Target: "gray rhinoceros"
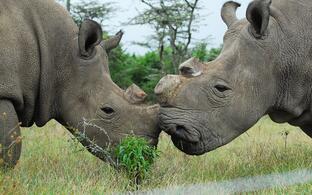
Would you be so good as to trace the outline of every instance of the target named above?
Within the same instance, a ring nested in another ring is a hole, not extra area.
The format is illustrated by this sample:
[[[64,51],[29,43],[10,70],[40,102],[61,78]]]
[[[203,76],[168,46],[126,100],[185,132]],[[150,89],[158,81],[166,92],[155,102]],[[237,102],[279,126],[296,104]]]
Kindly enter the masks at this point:
[[[159,134],[157,123],[158,106],[146,106],[139,104],[146,94],[133,85],[127,92],[120,89],[111,79],[109,73],[107,51],[117,46],[122,36],[122,32],[107,40],[102,42],[102,31],[100,25],[90,20],[84,20],[79,30],[66,10],[52,0],[2,0],[0,4],[0,76],[0,159],[1,167],[14,166],[20,157],[21,147],[21,141],[19,124],[25,128],[35,124],[40,127],[44,125],[51,119],[55,119],[71,131],[91,153],[104,160],[108,160],[102,151],[98,150],[98,146],[105,149],[118,143],[122,137],[132,134],[146,138],[156,146]]]
[[[193,58],[180,65],[181,76],[169,75],[163,78],[155,89],[162,106],[160,110],[160,126],[170,134],[175,145],[181,150],[189,154],[199,155],[217,148],[228,143],[243,133],[252,126],[263,116],[268,114],[273,121],[280,123],[287,122],[295,126],[299,126],[307,135],[312,136],[311,88],[312,78],[312,0],[259,0],[255,0],[249,4],[246,14],[246,19],[238,20],[235,13],[240,4],[231,1],[224,4],[221,15],[228,29],[224,37],[224,44],[220,56],[214,61],[207,63],[203,63]]]

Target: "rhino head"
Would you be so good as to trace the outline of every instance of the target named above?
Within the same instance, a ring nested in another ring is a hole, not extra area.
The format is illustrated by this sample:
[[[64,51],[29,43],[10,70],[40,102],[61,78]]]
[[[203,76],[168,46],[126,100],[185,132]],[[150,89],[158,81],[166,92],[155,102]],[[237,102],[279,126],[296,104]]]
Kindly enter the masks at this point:
[[[311,60],[310,50],[300,47],[302,40],[312,40],[302,29],[299,34],[295,32],[303,18],[300,19],[294,3],[288,3],[277,0],[275,5],[271,5],[271,0],[255,0],[249,4],[246,14],[246,19],[238,20],[235,13],[240,4],[232,1],[225,3],[222,9],[222,18],[228,28],[224,38],[223,48],[218,58],[208,63],[203,63],[193,57],[179,66],[180,75],[168,75],[161,79],[155,90],[161,105],[159,118],[161,128],[170,134],[175,146],[184,152],[193,155],[199,155],[217,148],[228,143],[243,133],[252,126],[263,116],[268,113],[275,122],[288,122],[306,129],[311,127],[307,122],[311,113],[304,110],[309,109],[308,86],[311,81],[309,74],[310,72],[307,59]],[[286,14],[291,14],[293,21],[289,21]],[[306,39],[302,38],[307,35]]]
[[[63,80],[59,90],[58,115],[56,119],[69,129],[81,142],[93,154],[104,160],[108,160],[98,148],[109,149],[119,143],[121,139],[129,135],[141,136],[147,139],[153,145],[157,145],[159,133],[157,122],[157,118],[159,107],[158,105],[147,106],[143,104],[146,94],[134,84],[125,91],[119,88],[112,80],[109,73],[108,64],[108,57],[107,53],[118,45],[122,36],[122,32],[117,33],[116,36],[104,41],[102,39],[102,31],[100,25],[91,20],[87,20],[82,23],[77,37],[73,39],[70,46],[72,53],[66,57],[67,65],[61,72]]]

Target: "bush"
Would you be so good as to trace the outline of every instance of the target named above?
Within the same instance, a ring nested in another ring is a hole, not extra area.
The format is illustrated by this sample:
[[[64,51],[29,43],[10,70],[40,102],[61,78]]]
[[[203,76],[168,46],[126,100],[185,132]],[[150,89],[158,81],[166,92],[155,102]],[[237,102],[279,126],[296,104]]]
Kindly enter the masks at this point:
[[[116,154],[117,162],[118,166],[125,170],[131,182],[130,184],[137,186],[140,182],[142,180],[146,177],[155,159],[159,156],[157,151],[155,147],[151,147],[144,138],[135,137],[133,136],[129,136],[122,140],[120,144],[117,146],[115,154]]]
[[[206,48],[208,47],[207,43],[200,43],[194,47],[192,51],[192,56],[197,58],[201,60],[202,61],[207,62],[212,61],[218,57],[221,51],[221,47],[217,48],[212,48],[209,50]]]
[[[162,76],[160,72],[160,64],[158,56],[155,52],[150,52],[142,56],[131,55],[123,51],[120,46],[112,51],[109,55],[110,68],[111,76],[114,82],[121,88],[125,89],[133,83],[134,83],[140,87],[149,95],[148,98],[149,101],[154,101],[155,98],[153,94],[154,88]]]

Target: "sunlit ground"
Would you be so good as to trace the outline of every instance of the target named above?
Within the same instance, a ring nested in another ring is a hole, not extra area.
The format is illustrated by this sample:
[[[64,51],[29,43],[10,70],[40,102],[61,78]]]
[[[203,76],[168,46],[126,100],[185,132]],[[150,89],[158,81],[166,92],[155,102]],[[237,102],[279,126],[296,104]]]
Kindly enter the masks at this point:
[[[140,190],[147,190],[155,188],[164,188],[177,185],[185,185],[197,183],[207,183],[213,181],[221,181],[241,177],[283,172],[303,168],[312,168],[312,140],[299,129],[285,125],[275,124],[265,117],[253,128],[230,144],[208,154],[198,157],[187,156],[176,149],[171,142],[167,135],[162,133],[159,146],[161,153],[160,157],[155,164],[149,176],[141,185]],[[116,172],[113,168],[92,156],[73,140],[68,132],[51,121],[45,128],[34,128],[23,129],[23,147],[22,156],[19,163],[15,169],[0,177],[1,187],[0,194],[91,194],[98,193],[105,194],[129,190],[129,182],[125,174]],[[312,182],[308,184],[260,191],[265,194],[270,193],[274,194],[285,193],[312,193]],[[290,132],[286,138],[285,132]]]

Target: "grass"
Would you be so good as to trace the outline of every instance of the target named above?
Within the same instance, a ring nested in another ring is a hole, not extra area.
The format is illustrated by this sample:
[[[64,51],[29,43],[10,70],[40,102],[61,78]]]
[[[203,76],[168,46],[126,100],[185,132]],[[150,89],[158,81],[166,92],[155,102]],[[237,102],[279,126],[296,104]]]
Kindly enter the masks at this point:
[[[300,130],[291,126],[274,124],[268,118],[264,118],[250,130],[228,145],[205,155],[197,157],[188,156],[177,150],[173,145],[167,135],[161,134],[159,148],[160,156],[153,166],[150,174],[142,183],[139,190],[146,190],[181,185],[219,181],[241,177],[283,172],[303,168],[312,168],[312,140]],[[54,121],[40,129],[35,127],[22,130],[23,138],[23,149],[20,161],[14,170],[10,171],[4,175],[0,175],[0,194],[109,194],[114,192],[127,191],[129,182],[125,173],[115,171],[112,167],[94,157],[73,141],[67,131],[59,127]],[[312,193],[312,182],[307,184],[261,191],[257,192],[262,194],[307,193]],[[285,132],[288,132],[287,143],[285,148]]]

